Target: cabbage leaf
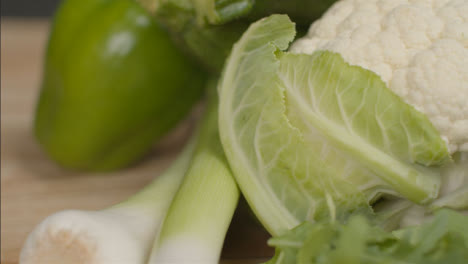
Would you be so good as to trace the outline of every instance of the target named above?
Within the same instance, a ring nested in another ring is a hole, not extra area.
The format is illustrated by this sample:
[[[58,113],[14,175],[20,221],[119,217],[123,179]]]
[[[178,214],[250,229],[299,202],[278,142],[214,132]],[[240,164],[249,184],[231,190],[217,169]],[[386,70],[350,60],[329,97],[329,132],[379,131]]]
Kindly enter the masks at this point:
[[[296,226],[303,221],[313,221],[323,219],[344,219],[355,212],[372,212],[370,204],[384,194],[390,194],[402,197],[419,204],[425,204],[437,197],[440,186],[440,165],[451,160],[444,141],[426,117],[392,93],[375,73],[346,63],[340,55],[323,51],[312,54],[292,54],[285,52],[295,35],[294,25],[286,15],[274,15],[252,24],[233,48],[218,86],[220,98],[219,126],[221,138],[228,160],[243,193],[257,216],[270,233],[277,235]]]

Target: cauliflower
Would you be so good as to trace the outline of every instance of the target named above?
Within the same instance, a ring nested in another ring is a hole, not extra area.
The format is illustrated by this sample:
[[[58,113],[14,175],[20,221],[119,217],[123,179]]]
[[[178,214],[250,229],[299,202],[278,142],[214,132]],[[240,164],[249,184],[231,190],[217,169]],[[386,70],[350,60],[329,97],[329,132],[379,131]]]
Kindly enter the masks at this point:
[[[307,35],[293,44],[290,52],[311,54],[318,50],[327,50],[341,54],[346,61],[352,65],[357,65],[374,72],[379,75],[389,88],[409,104],[426,115],[440,133],[451,153],[459,151],[468,151],[468,0],[343,0],[338,2],[318,20],[312,24]]]

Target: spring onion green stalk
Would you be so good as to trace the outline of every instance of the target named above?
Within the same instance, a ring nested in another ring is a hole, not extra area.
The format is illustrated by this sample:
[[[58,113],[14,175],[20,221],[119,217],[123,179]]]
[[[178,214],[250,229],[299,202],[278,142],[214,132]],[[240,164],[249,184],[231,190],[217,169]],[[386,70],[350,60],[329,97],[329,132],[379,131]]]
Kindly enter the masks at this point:
[[[176,195],[165,220],[159,237],[155,242],[149,263],[206,264],[214,264],[218,263],[225,235],[233,215],[239,196],[239,191],[228,164],[219,139],[218,130],[216,102],[211,102],[207,109],[201,128],[199,141],[194,153],[194,157],[180,189]]]
[[[154,238],[161,225],[172,200],[182,181],[191,159],[195,145],[195,135],[170,168],[166,171],[140,192],[123,202],[102,211],[92,211],[70,210],[59,212],[50,216],[37,226],[29,236],[21,252],[20,259],[20,264],[73,264],[78,263],[107,264],[136,264],[145,263]]]

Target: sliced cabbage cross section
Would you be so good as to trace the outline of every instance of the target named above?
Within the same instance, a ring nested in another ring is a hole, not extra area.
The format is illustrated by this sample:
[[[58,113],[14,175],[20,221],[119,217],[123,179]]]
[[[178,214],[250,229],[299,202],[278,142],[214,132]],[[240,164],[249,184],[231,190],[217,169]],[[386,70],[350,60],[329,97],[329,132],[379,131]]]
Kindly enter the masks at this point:
[[[385,192],[404,197],[416,203],[425,203],[437,197],[440,184],[440,174],[438,166],[451,158],[441,137],[426,117],[405,103],[388,89],[376,74],[362,68],[348,65],[337,53],[321,52],[310,55],[284,53],[295,36],[294,24],[285,15],[274,15],[252,24],[235,46],[227,62],[219,85],[220,103],[219,123],[221,139],[230,164],[244,195],[263,224],[272,234],[277,235],[306,220],[313,221],[327,217],[340,218],[356,211],[370,210],[369,204]]]

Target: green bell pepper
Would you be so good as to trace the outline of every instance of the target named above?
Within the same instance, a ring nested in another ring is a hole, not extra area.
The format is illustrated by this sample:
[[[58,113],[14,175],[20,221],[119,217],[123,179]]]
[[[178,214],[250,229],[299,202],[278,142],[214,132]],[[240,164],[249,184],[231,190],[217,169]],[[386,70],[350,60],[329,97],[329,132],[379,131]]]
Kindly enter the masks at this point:
[[[109,170],[124,167],[134,162],[147,152],[155,142],[170,130],[184,117],[195,102],[200,98],[206,78],[206,74],[173,45],[169,36],[156,22],[146,10],[133,0],[66,0],[56,13],[46,55],[44,76],[35,119],[35,133],[42,146],[51,157],[65,167],[86,170]]]

